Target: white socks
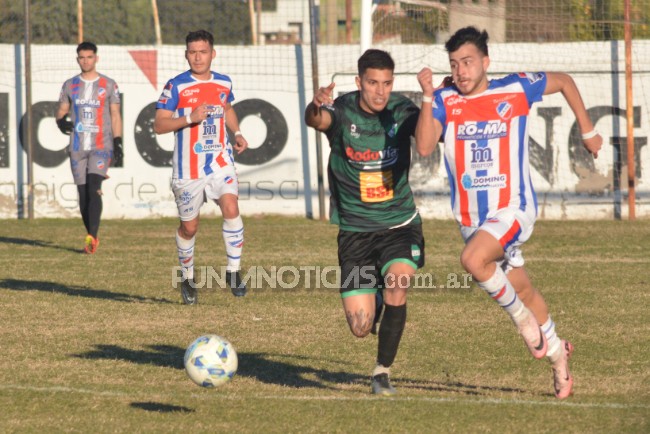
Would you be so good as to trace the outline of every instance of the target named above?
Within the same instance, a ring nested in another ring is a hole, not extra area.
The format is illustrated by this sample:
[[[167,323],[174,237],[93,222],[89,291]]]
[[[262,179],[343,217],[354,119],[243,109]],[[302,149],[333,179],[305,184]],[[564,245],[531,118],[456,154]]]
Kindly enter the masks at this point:
[[[191,280],[194,276],[194,255],[195,237],[193,237],[189,240],[186,240],[179,235],[177,229],[176,234],[176,240],[179,262],[183,273],[182,278]]]
[[[498,265],[493,276],[486,281],[482,282],[478,282],[479,287],[486,291],[511,317],[515,324],[519,323],[520,318],[527,310],[517,295],[515,290],[512,285],[508,280],[503,270]]]
[[[541,327],[541,328],[547,339],[548,343],[547,357],[552,364],[560,357],[562,347],[560,338],[557,335],[555,329],[555,324],[550,315],[549,315],[548,319]]]
[[[243,221],[240,215],[233,219],[223,219],[222,232],[226,250],[227,258],[227,262],[226,271],[238,271],[240,267],[241,258],[244,240],[244,232]]]
[[[372,376],[374,377],[381,374],[386,374],[390,376],[390,368],[384,367],[383,365],[379,364],[377,364],[373,371]]]

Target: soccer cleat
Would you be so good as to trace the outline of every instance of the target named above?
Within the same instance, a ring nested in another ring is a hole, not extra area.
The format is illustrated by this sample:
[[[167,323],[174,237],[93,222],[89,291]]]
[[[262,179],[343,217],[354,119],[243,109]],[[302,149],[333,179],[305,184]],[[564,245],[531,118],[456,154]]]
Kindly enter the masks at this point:
[[[94,238],[92,235],[88,234],[85,238],[84,245],[84,252],[88,254],[93,254],[95,253],[97,249],[99,244],[99,240],[98,238]]]
[[[383,293],[381,289],[378,289],[375,295],[375,314],[373,324],[371,330],[371,334],[377,334],[378,330],[378,326],[383,309]]]
[[[570,372],[568,362],[574,349],[573,345],[569,342],[565,340],[561,340],[561,354],[558,360],[552,364],[552,369],[554,377],[554,382],[555,396],[559,399],[564,399],[573,394],[572,386],[573,388],[573,378]]]
[[[394,387],[390,383],[389,377],[387,373],[382,373],[372,377],[371,386],[371,393],[384,396],[392,396],[397,393]]]
[[[548,344],[547,339],[540,327],[534,315],[531,311],[524,307],[526,310],[525,317],[517,326],[519,332],[526,344],[530,352],[534,358],[539,359],[543,358],[547,354]]]
[[[190,279],[183,279],[181,282],[181,295],[183,304],[189,305],[193,305],[198,303],[198,292],[194,278]]]
[[[233,295],[237,297],[242,297],[246,295],[247,291],[246,285],[242,281],[239,271],[229,272],[231,271],[226,271],[226,282],[229,286]]]

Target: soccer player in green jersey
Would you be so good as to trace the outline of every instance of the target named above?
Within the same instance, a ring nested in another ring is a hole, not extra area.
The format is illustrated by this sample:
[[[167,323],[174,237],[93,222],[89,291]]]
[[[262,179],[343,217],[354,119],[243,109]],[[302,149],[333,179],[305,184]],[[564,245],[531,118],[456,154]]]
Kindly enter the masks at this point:
[[[396,393],[389,380],[390,368],[395,358],[405,325],[407,291],[416,270],[424,265],[424,244],[421,222],[408,181],[411,156],[410,137],[414,135],[419,109],[406,97],[391,93],[394,80],[394,62],[386,51],[369,49],[358,60],[357,90],[332,99],[334,84],[318,89],[305,112],[306,124],[327,135],[330,145],[328,176],[331,193],[330,208],[330,221],[339,226],[338,243],[338,255],[341,272],[341,296],[347,321],[353,334],[361,338],[375,331],[384,304],[384,313],[379,324],[377,362],[372,374],[371,393],[389,396]]]

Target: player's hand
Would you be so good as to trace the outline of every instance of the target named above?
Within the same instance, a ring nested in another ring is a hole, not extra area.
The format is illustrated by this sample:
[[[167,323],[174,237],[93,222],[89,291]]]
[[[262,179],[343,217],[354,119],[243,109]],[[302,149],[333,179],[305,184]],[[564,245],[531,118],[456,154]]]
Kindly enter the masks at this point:
[[[333,90],[335,86],[335,82],[331,82],[327,87],[320,87],[317,92],[316,92],[312,101],[315,107],[319,108],[323,105],[331,105],[333,102],[332,93],[333,95]]]
[[[427,96],[432,97],[434,89],[433,82],[433,74],[431,69],[425,66],[417,75],[417,79],[421,87],[423,94],[423,96]]]
[[[203,103],[192,111],[190,114],[190,118],[192,119],[193,123],[200,123],[211,115],[214,110],[214,106]]]
[[[599,133],[594,136],[588,139],[583,139],[583,143],[586,149],[593,155],[594,159],[597,159],[598,153],[602,147],[603,140],[601,135]]]
[[[239,155],[240,154],[248,148],[248,143],[246,139],[240,134],[239,134],[235,136],[235,143],[233,147]]]
[[[123,167],[123,154],[122,137],[113,137],[113,167]]]
[[[69,115],[66,114],[65,116],[59,119],[56,119],[56,124],[60,131],[64,134],[69,135],[72,133],[74,126],[70,119]]]

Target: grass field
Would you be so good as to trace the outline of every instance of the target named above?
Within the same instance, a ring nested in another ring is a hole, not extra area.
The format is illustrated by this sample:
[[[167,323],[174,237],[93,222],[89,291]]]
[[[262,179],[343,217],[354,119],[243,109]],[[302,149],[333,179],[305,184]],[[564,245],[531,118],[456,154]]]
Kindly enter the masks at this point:
[[[337,290],[324,288],[254,289],[242,300],[219,288],[201,292],[199,306],[181,306],[179,293],[171,288],[172,270],[177,263],[173,234],[177,220],[103,221],[98,254],[79,254],[84,234],[80,220],[5,220],[0,223],[0,351],[0,432],[417,432],[650,432],[650,222],[540,221],[524,251],[530,276],[546,297],[560,334],[575,344],[572,368],[575,378],[575,396],[560,402],[552,396],[552,376],[548,363],[531,359],[507,316],[473,284],[468,288],[415,289],[409,295],[407,328],[391,375],[399,394],[394,398],[378,398],[369,394],[369,378],[376,350],[376,338],[356,339],[348,331]],[[336,226],[300,218],[261,216],[246,218],[245,266],[336,266]],[[233,381],[219,389],[202,389],[187,379],[182,362],[186,345],[206,332],[226,336],[238,350],[240,367]],[[434,274],[441,285],[449,274],[461,273],[458,258],[462,243],[453,222],[425,221],[427,265],[421,272]],[[220,267],[225,260],[219,219],[204,219],[197,242],[196,265]]]

